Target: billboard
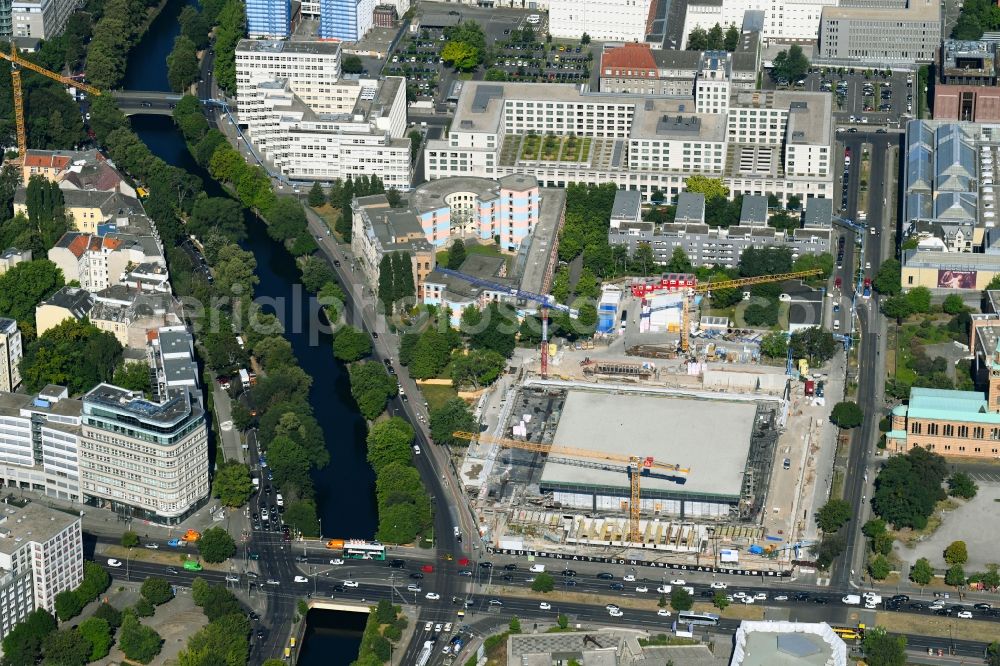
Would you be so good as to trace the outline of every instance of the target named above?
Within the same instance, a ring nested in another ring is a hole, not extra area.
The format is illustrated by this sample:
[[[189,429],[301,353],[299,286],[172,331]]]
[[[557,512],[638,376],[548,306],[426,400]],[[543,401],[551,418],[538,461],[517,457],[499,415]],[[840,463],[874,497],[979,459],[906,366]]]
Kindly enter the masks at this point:
[[[977,271],[967,271],[943,270],[939,269],[938,274],[937,287],[949,289],[976,289],[977,275]]]

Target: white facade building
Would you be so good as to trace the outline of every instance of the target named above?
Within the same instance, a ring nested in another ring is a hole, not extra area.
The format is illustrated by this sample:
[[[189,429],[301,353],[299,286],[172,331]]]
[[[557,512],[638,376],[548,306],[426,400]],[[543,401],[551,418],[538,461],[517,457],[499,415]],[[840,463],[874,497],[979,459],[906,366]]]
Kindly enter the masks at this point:
[[[612,182],[623,188],[638,190],[645,198],[658,189],[672,197],[683,191],[686,178],[693,173],[722,178],[732,193],[807,198],[831,198],[833,191],[831,102],[829,94],[786,91],[770,92],[734,91],[726,97],[727,84],[724,79],[710,79],[702,86],[700,77],[698,87],[706,97],[697,103],[690,98],[651,98],[632,95],[590,94],[568,84],[544,84],[466,82],[459,99],[456,114],[446,138],[427,142],[424,163],[429,179],[466,175],[493,178],[515,173],[535,176],[541,187],[562,187],[571,182],[599,183]],[[577,161],[524,156],[529,134],[584,139]]]
[[[764,11],[765,17],[762,38],[767,43],[813,42],[817,39],[823,7],[839,5],[838,0],[693,0],[686,8],[682,44],[686,46],[691,31],[697,27],[708,30],[718,23],[724,29],[731,25],[742,27],[745,11]]]
[[[14,37],[35,37],[48,40],[58,36],[63,30],[69,17],[78,6],[77,0],[15,0],[11,6],[12,28]]]
[[[111,235],[103,236],[77,232],[66,232],[48,252],[48,259],[59,267],[67,281],[77,280],[83,290],[96,291],[121,283],[128,267],[150,262],[163,263],[162,253],[154,242],[144,243],[140,240],[126,236]]]
[[[17,393],[0,393],[0,481],[9,488],[24,488],[42,492],[50,497],[77,502],[81,501],[78,460],[81,407],[80,401],[69,399],[67,390],[64,386],[47,386],[35,397]]]
[[[83,579],[83,553],[81,519],[34,502],[22,506],[5,505],[0,513],[0,639],[4,638],[31,612],[39,607],[55,613],[55,595],[79,586]]]
[[[21,378],[19,364],[23,354],[22,336],[16,320],[5,318],[0,318],[0,392],[12,392],[21,384]]]
[[[608,42],[620,42],[641,41],[645,39],[651,6],[651,0],[549,0],[549,33],[556,38],[579,39],[583,33],[587,33],[593,41]]]
[[[404,78],[387,76],[384,80],[341,79],[340,45],[328,42],[276,42],[241,40],[236,52],[238,115],[253,145],[284,174],[295,180],[329,181],[376,174],[389,189],[409,190],[411,181],[410,142],[406,135],[406,87]]]

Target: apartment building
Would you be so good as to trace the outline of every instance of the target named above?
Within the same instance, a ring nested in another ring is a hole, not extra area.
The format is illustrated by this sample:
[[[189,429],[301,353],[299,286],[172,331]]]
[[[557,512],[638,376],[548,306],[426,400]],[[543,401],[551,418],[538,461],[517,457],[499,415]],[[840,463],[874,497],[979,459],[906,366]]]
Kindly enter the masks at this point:
[[[32,37],[45,40],[49,40],[58,36],[64,29],[69,17],[79,6],[77,0],[14,0],[9,4],[11,20],[11,32],[6,34],[16,37]]]
[[[703,52],[680,50],[655,50],[645,43],[628,43],[620,46],[606,47],[600,58],[600,92],[626,94],[630,93],[654,96],[690,96],[695,94],[695,85],[700,73],[715,72],[719,66],[723,68],[731,89],[754,90],[760,58],[756,49],[731,53],[723,52]]]
[[[471,306],[481,311],[492,302],[511,301],[511,293],[517,286],[517,281],[508,276],[505,258],[501,257],[470,254],[458,269],[463,274],[505,286],[505,289],[491,288],[447,275],[436,269],[430,272],[423,285],[422,302],[426,305],[433,305],[441,311],[446,307],[449,314],[449,323],[454,329],[460,327],[462,313]]]
[[[54,614],[56,594],[79,586],[83,579],[83,552],[81,518],[32,502],[24,504],[5,504],[0,516],[0,639],[5,637],[34,609],[43,608]]]
[[[209,495],[209,474],[205,412],[199,401],[186,389],[169,390],[165,400],[153,401],[113,385],[100,384],[83,397],[80,451],[81,481],[85,503],[115,511],[125,516],[167,525],[177,525],[201,506]]]
[[[20,250],[17,248],[12,247],[0,252],[0,276],[14,266],[20,263],[32,260],[32,250]]]
[[[908,0],[906,8],[867,7],[847,6],[822,8],[817,59],[882,67],[890,65],[932,62],[941,43],[941,4],[935,0]]]
[[[90,322],[99,329],[112,333],[126,350],[145,352],[149,341],[150,331],[154,331],[161,327],[181,324],[181,306],[169,292],[143,292],[137,289],[123,285],[115,285],[90,294],[94,303],[87,316]]]
[[[936,120],[956,120],[978,122],[1000,122],[1000,63],[997,56],[997,44],[993,41],[964,41],[948,39],[943,41],[939,53],[936,83],[933,87],[933,115]]]
[[[435,248],[426,238],[424,229],[415,214],[409,210],[392,209],[385,195],[374,195],[353,199],[352,204],[352,226],[351,247],[368,285],[377,292],[379,281],[379,265],[384,256],[401,251],[410,255],[417,298],[421,296],[424,279],[436,265]]]
[[[63,189],[64,210],[73,220],[75,230],[85,233],[98,233],[98,227],[114,219],[142,211],[141,205],[135,197],[112,191],[67,189]],[[14,209],[15,215],[19,213],[27,214],[26,187],[21,186],[15,190],[14,201]]]
[[[43,493],[49,497],[76,502],[83,502],[79,479],[79,442],[82,405],[80,401],[69,399],[67,389],[61,386],[47,385],[35,396],[18,393],[0,392],[0,482],[8,488],[21,488]]]
[[[66,282],[77,280],[82,288],[92,291],[96,291],[121,283],[128,269],[133,266],[153,261],[162,262],[164,257],[157,246],[143,243],[137,238],[115,234],[105,236],[76,232],[68,232],[62,236],[48,252],[48,258],[62,270]],[[146,254],[147,248],[153,251],[152,256]]]
[[[0,317],[0,392],[11,392],[17,389],[21,382],[19,364],[23,354],[22,336],[16,320]]]
[[[246,13],[247,33],[251,38],[260,39],[287,39],[291,33],[292,5],[290,0],[246,0]]]
[[[285,175],[298,180],[328,181],[375,174],[390,188],[409,190],[412,176],[409,152],[410,141],[406,136],[406,80],[397,76],[380,79],[341,79],[341,48],[336,42],[273,42],[242,40],[238,45],[236,55],[238,112],[253,145]]]
[[[40,336],[69,318],[80,320],[88,317],[94,306],[94,299],[92,294],[87,290],[81,288],[65,286],[60,289],[47,299],[38,304],[35,309],[36,334]]]
[[[326,40],[337,40],[351,42],[357,41],[366,35],[373,25],[375,8],[376,4],[375,0],[320,0],[319,29],[319,38]]]
[[[652,14],[655,10],[655,4],[649,0],[549,0],[549,34],[556,38],[579,39],[582,34],[586,33],[596,42],[639,42],[645,39]]]
[[[455,117],[446,138],[426,142],[425,167],[429,179],[466,175],[491,178],[517,173],[534,176],[542,187],[563,187],[569,182],[600,183],[609,182],[641,192],[645,199],[658,189],[673,198],[683,190],[687,177],[693,173],[722,178],[733,194],[774,195],[783,201],[790,196],[829,198],[833,191],[831,100],[829,94],[786,91],[732,91],[726,100],[726,69],[713,68],[718,78],[706,80],[699,99],[648,97],[590,93],[568,84],[466,82],[458,100]],[[552,144],[548,150],[533,150],[538,139],[537,135]],[[562,157],[572,147],[576,150],[575,160]]]

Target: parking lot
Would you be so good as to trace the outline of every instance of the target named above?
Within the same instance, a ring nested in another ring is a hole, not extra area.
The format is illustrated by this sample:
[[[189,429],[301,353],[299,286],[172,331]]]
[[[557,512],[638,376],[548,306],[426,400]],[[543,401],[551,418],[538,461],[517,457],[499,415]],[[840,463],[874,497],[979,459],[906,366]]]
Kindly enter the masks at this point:
[[[839,123],[885,125],[894,127],[915,115],[913,111],[916,100],[912,85],[914,75],[903,72],[876,72],[859,68],[824,68],[814,67],[799,84],[783,87],[794,90],[829,92],[834,95],[834,116]],[[779,88],[769,77],[765,77],[764,87],[771,89]]]
[[[524,33],[519,30],[514,39],[498,42],[495,46],[496,57],[491,69],[503,71],[508,80],[528,82],[561,82],[576,83],[586,81],[590,76],[593,56],[588,46],[559,43],[547,44],[520,39]]]

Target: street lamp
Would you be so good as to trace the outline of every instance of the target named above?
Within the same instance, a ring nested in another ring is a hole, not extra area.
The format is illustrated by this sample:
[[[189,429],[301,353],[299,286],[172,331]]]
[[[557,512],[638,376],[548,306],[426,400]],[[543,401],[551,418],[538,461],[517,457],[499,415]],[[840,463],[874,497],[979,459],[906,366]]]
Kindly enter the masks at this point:
[[[130,581],[130,556],[132,548],[131,546],[127,548],[126,565],[126,578],[129,583]]]

